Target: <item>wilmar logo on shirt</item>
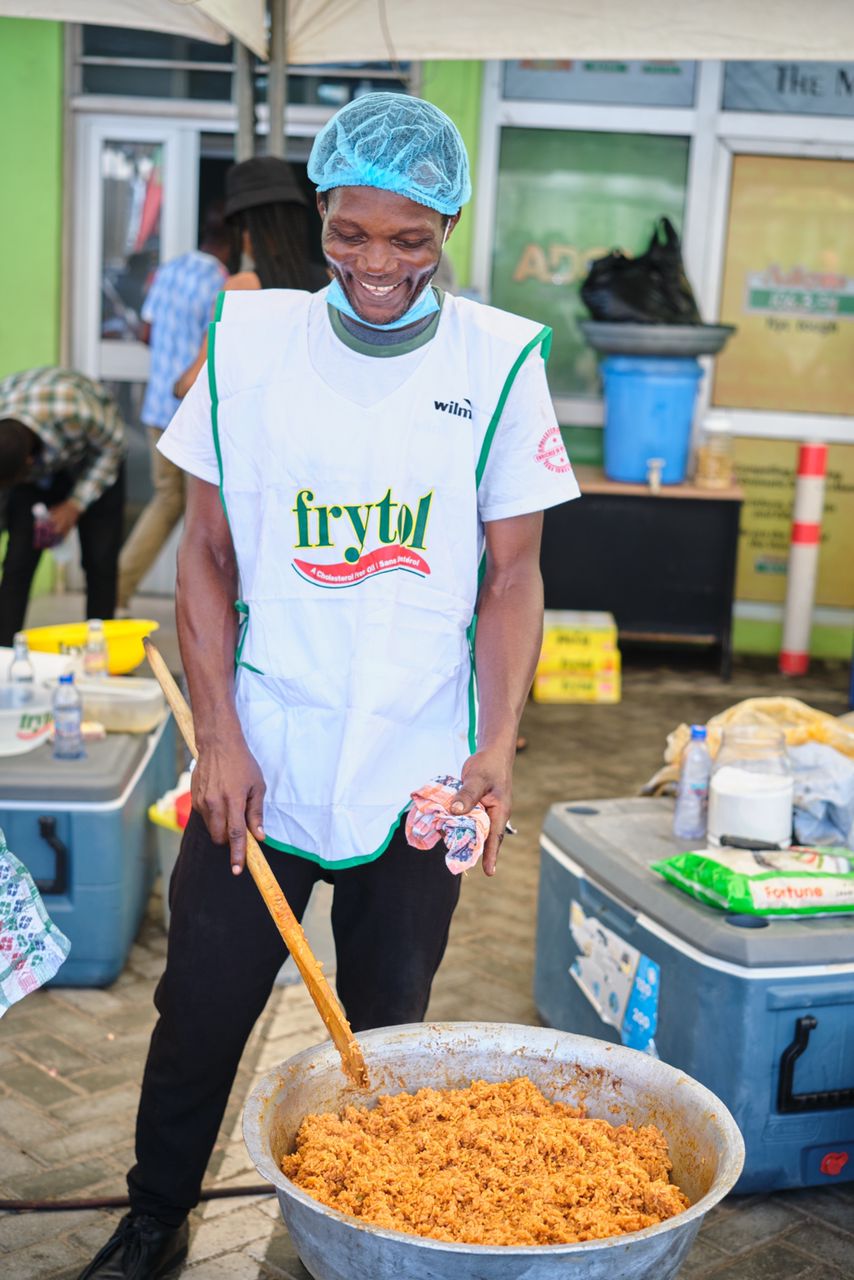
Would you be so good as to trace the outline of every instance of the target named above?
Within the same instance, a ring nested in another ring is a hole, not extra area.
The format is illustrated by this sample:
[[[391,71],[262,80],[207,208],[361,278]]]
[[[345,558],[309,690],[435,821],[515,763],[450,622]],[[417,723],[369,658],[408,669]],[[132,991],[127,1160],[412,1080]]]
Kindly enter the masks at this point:
[[[419,498],[413,507],[395,500],[390,487],[378,502],[324,505],[315,502],[315,493],[307,488],[299,491],[292,511],[296,518],[298,551],[325,548],[343,548],[341,562],[319,562],[298,558],[293,561],[294,568],[301,577],[320,586],[335,588],[355,586],[371,577],[398,570],[424,577],[430,574],[430,567],[423,554],[433,495],[432,490]]]

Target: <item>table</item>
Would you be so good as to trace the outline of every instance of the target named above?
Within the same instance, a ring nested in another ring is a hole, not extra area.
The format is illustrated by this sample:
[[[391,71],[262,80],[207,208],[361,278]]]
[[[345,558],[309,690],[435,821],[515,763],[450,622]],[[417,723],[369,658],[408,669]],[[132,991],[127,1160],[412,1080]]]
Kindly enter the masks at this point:
[[[721,677],[730,678],[732,610],[742,492],[738,487],[709,491],[689,484],[662,487],[656,494],[645,485],[609,481],[598,468],[576,468],[583,499],[546,510],[541,560],[547,609],[608,610],[614,614],[621,639],[715,647],[719,651]]]

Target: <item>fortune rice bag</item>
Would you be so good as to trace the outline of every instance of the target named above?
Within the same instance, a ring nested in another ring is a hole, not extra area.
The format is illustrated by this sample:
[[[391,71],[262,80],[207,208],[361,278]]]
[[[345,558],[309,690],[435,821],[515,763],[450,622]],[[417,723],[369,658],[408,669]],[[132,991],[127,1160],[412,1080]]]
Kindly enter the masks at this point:
[[[683,853],[653,864],[652,868],[673,884],[705,904],[735,913],[768,916],[823,915],[854,912],[854,853],[845,848],[795,848],[782,851],[712,849]]]

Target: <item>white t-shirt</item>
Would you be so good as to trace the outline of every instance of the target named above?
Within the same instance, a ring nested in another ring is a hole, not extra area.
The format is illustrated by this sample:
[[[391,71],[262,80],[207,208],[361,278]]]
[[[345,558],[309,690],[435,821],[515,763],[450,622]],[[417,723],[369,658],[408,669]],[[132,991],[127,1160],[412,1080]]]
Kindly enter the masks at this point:
[[[484,523],[546,509],[580,496],[559,431],[545,374],[545,364],[538,350],[531,353],[517,375],[504,408],[478,492],[479,517]],[[329,320],[324,291],[313,297],[309,313],[309,355],[315,371],[337,393],[365,408],[385,398],[409,378],[427,354],[429,342],[401,355],[367,355],[349,346],[337,336]],[[219,472],[211,424],[211,402],[206,364],[157,445],[164,455],[183,470],[211,484],[219,485]]]

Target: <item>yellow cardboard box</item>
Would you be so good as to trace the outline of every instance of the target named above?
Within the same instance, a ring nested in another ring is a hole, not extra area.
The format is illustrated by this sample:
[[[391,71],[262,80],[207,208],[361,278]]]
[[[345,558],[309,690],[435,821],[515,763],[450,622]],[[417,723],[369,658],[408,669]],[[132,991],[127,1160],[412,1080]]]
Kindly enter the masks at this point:
[[[619,702],[621,697],[621,685],[619,668],[611,672],[603,672],[585,675],[561,674],[538,674],[535,678],[533,690],[534,701],[541,703],[601,703],[614,704]]]
[[[537,675],[556,675],[560,674],[584,676],[605,676],[609,674],[620,674],[620,652],[616,649],[589,648],[582,645],[574,644],[551,649],[542,653],[537,668]]]
[[[607,612],[579,611],[561,611],[545,610],[544,615],[544,633],[542,653],[545,658],[566,648],[577,647],[594,650],[615,650],[617,646],[617,628],[613,615]]]

